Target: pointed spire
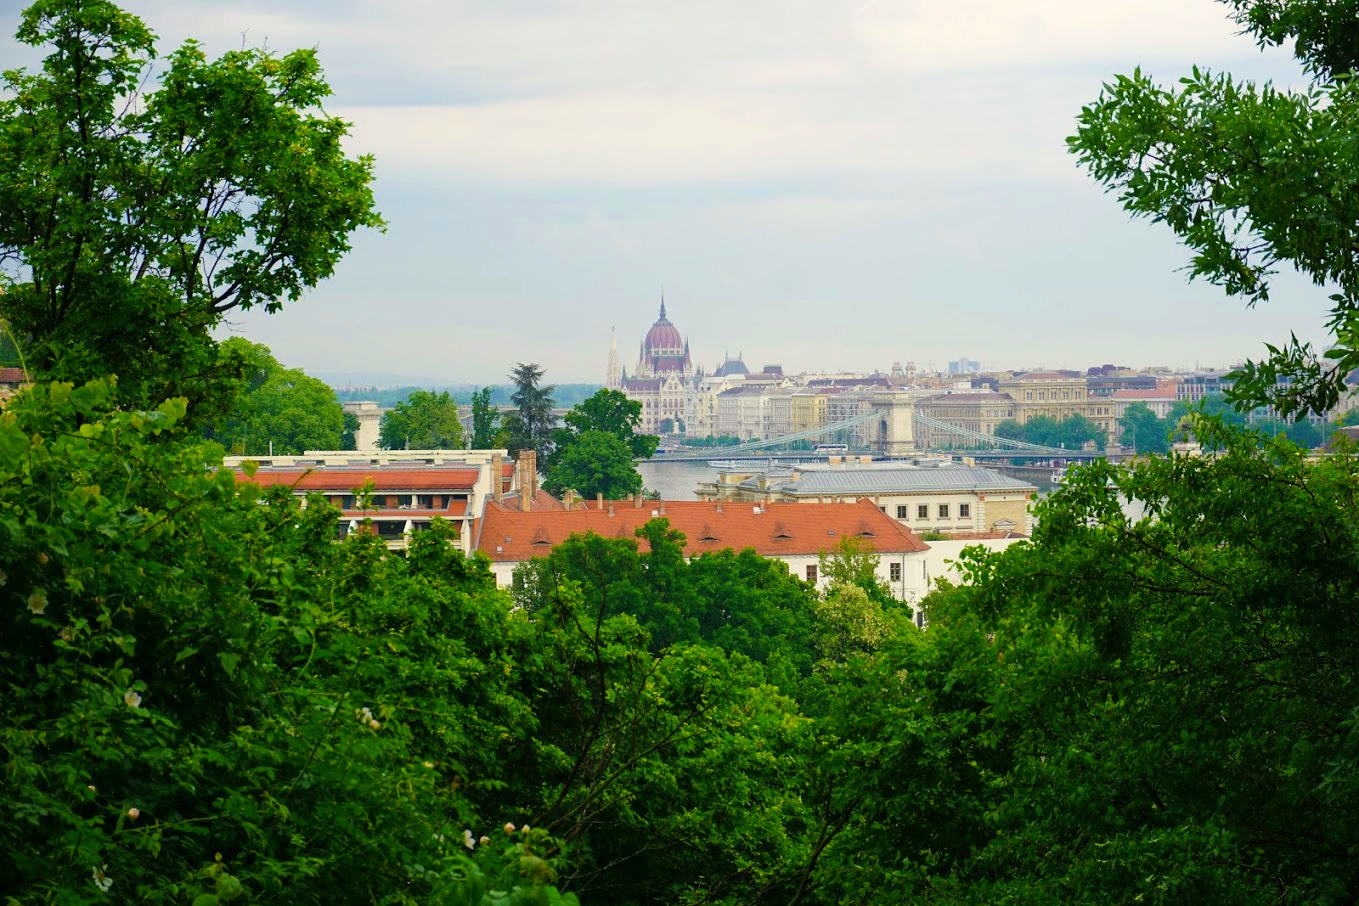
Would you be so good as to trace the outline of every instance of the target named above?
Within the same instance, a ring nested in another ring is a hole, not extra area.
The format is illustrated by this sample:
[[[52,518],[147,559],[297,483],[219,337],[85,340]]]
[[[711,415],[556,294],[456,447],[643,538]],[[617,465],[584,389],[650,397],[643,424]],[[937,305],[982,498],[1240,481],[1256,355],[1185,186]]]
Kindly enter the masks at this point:
[[[666,309],[663,290],[661,296],[659,319],[662,320],[666,320]]]

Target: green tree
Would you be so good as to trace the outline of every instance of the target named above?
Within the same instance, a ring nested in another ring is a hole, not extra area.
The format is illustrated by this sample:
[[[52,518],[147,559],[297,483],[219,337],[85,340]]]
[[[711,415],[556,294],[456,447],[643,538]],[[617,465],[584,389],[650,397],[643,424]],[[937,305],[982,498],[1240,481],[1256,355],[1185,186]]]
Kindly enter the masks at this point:
[[[381,422],[379,444],[385,449],[459,449],[463,447],[464,437],[457,403],[447,391],[440,392],[416,390],[384,415]]]
[[[603,389],[570,410],[564,418],[565,426],[554,430],[550,449],[540,463],[547,476],[545,487],[563,489],[574,486],[567,481],[567,473],[556,475],[564,462],[570,464],[570,475],[579,475],[582,462],[589,457],[584,453],[572,453],[573,448],[590,434],[599,433],[610,435],[625,444],[629,454],[628,467],[635,471],[631,459],[651,457],[660,442],[656,436],[635,433],[641,419],[641,404],[616,390]],[[607,470],[622,472],[621,460],[610,460]],[[598,453],[604,452],[595,443],[592,448]],[[641,479],[639,473],[635,482],[640,488]],[[627,489],[620,493],[633,493]]]
[[[343,430],[339,449],[349,451],[357,450],[357,434],[360,428],[360,422],[356,415],[348,411],[343,411]]]
[[[642,488],[642,479],[635,466],[631,449],[613,434],[591,430],[575,436],[567,448],[555,457],[544,483],[544,489],[557,495],[571,488],[587,498],[602,494],[609,500],[621,499],[626,495],[639,493]]]
[[[1133,403],[1127,407],[1124,414],[1120,419],[1123,444],[1131,446],[1140,454],[1165,453],[1169,451],[1172,426],[1167,419],[1160,418],[1144,403]]]
[[[345,156],[346,123],[321,111],[330,92],[312,49],[277,55],[267,50],[237,49],[211,61],[192,40],[165,57],[153,91],[146,88],[155,54],[154,37],[141,20],[105,0],[41,0],[24,11],[16,36],[22,43],[51,49],[37,72],[7,71],[0,100],[0,255],[8,285],[0,300],[0,315],[28,345],[29,364],[39,374],[84,378],[117,373],[119,395],[134,403],[187,394],[197,420],[214,415],[203,403],[228,403],[235,377],[223,371],[210,333],[228,313],[260,307],[274,312],[331,274],[357,228],[383,226],[373,207],[371,158]]]
[[[544,461],[551,452],[551,440],[555,419],[551,411],[555,404],[553,398],[554,386],[541,384],[544,371],[539,365],[519,363],[510,374],[515,388],[511,398],[516,410],[503,421],[509,437],[509,449],[513,454],[525,449],[535,450],[540,461]]]
[[[296,455],[308,450],[332,450],[341,448],[345,429],[345,417],[332,389],[323,382],[298,369],[285,369],[265,346],[234,337],[221,344],[221,356],[245,363],[245,374],[235,402],[225,418],[204,433],[230,453],[243,455]]]
[[[1329,411],[1343,393],[1345,376],[1359,366],[1359,248],[1350,238],[1359,226],[1359,201],[1349,189],[1359,177],[1359,162],[1348,153],[1359,108],[1359,86],[1348,75],[1359,66],[1355,0],[1226,0],[1238,25],[1264,45],[1290,46],[1311,82],[1293,92],[1195,68],[1174,88],[1161,87],[1139,69],[1108,82],[1098,100],[1084,108],[1069,146],[1092,176],[1117,194],[1124,207],[1135,215],[1165,223],[1191,250],[1190,277],[1206,279],[1251,305],[1270,299],[1273,273],[1296,268],[1320,286],[1334,287],[1330,323],[1334,341],[1323,355],[1293,336],[1233,375],[1232,401],[1248,409],[1270,403],[1285,416]]]
[[[476,390],[471,394],[472,432],[471,448],[481,450],[490,449],[495,446],[499,428],[500,415],[491,402],[492,388],[485,387]]]

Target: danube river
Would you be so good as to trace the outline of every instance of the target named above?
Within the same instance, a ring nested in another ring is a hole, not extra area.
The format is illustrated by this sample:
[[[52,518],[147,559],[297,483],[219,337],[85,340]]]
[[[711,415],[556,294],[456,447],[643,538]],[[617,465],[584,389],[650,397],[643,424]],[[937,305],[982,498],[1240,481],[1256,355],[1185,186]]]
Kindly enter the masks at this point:
[[[637,468],[642,477],[646,489],[659,491],[663,500],[696,500],[695,489],[700,482],[715,480],[718,470],[708,465],[704,460],[688,462],[680,461],[644,462],[638,463]]]

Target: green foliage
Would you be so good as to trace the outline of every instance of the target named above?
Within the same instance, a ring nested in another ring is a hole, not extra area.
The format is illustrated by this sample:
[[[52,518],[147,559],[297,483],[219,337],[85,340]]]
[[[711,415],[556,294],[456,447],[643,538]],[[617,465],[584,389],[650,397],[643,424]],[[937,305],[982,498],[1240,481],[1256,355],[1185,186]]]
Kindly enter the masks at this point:
[[[503,424],[509,438],[508,448],[513,454],[526,449],[535,450],[540,461],[545,461],[551,451],[551,441],[555,420],[551,411],[555,404],[553,394],[556,389],[554,385],[542,385],[543,369],[537,365],[520,363],[516,365],[510,376],[515,388],[511,398],[516,410],[504,418]]]
[[[244,377],[234,404],[223,419],[204,433],[231,453],[238,455],[266,455],[271,451],[279,455],[296,455],[308,450],[333,450],[342,448],[347,424],[346,416],[328,385],[298,369],[285,369],[271,354],[267,347],[234,336],[221,344],[220,355],[226,369],[232,368],[235,363],[244,363]]]
[[[1355,459],[1331,457],[1313,465],[1283,439],[1258,450],[1257,440],[1200,420],[1195,429],[1221,455],[1151,459],[1124,470],[1102,462],[1078,470],[1041,506],[1034,541],[995,556],[977,550],[966,556],[972,584],[937,592],[927,600],[931,628],[918,637],[904,636],[848,684],[835,712],[835,733],[845,743],[826,760],[838,773],[833,804],[849,817],[815,869],[829,900],[863,902],[895,897],[928,902],[1340,902],[1359,884],[1352,853],[1356,831],[1357,697],[1351,678],[1359,664],[1359,639],[1350,612],[1359,584],[1359,514],[1349,491],[1359,474]],[[1124,497],[1146,511],[1144,519],[1126,515]]]
[[[77,903],[98,899],[106,881],[115,897],[155,903],[281,897],[300,904],[351,901],[423,902],[468,894],[474,869],[486,878],[485,893],[548,889],[562,847],[546,835],[517,834],[466,847],[463,829],[478,826],[465,776],[489,784],[503,768],[470,740],[524,731],[526,710],[506,671],[510,603],[494,592],[485,562],[462,560],[439,529],[420,537],[409,561],[390,557],[377,538],[361,534],[335,544],[336,512],[317,497],[305,509],[289,494],[237,485],[230,472],[203,469],[202,447],[182,426],[185,404],[177,399],[152,410],[113,410],[110,386],[51,383],[18,394],[0,415],[0,689],[10,704],[0,734],[10,820],[0,830],[0,888],[22,901]]]
[[[1271,404],[1285,417],[1330,411],[1344,390],[1344,377],[1359,365],[1359,255],[1350,237],[1359,222],[1359,202],[1350,188],[1359,177],[1359,162],[1349,153],[1359,104],[1359,84],[1349,77],[1359,45],[1353,0],[1228,0],[1237,21],[1263,45],[1292,43],[1293,52],[1311,74],[1311,83],[1293,92],[1195,68],[1174,88],[1161,87],[1139,70],[1108,82],[1097,101],[1083,109],[1069,147],[1093,177],[1117,194],[1126,211],[1165,224],[1191,249],[1190,277],[1206,279],[1251,305],[1268,300],[1274,273],[1295,267],[1319,286],[1335,287],[1329,324],[1334,341],[1322,356],[1292,335],[1285,344],[1268,345],[1268,358],[1248,362],[1234,376],[1231,401],[1248,409]]]
[[[612,434],[591,430],[572,437],[567,447],[554,451],[553,461],[543,486],[546,491],[558,494],[573,488],[587,499],[602,493],[609,500],[621,499],[627,495],[639,493],[642,489],[642,479],[634,464],[631,450],[624,441]]]
[[[464,445],[464,436],[457,403],[446,391],[438,393],[416,389],[408,398],[384,414],[380,426],[379,444],[384,449],[461,449]]]
[[[192,40],[163,58],[154,90],[147,90],[155,39],[142,21],[105,0],[39,0],[24,13],[16,36],[23,44],[50,49],[38,72],[7,71],[0,100],[0,259],[10,264],[0,315],[28,345],[29,364],[39,376],[92,377],[118,373],[120,397],[138,406],[179,393],[208,405],[195,405],[193,417],[210,422],[231,395],[233,375],[221,372],[210,332],[229,311],[262,307],[273,312],[331,274],[356,228],[383,226],[372,205],[372,159],[343,153],[348,124],[321,111],[329,90],[312,49],[277,55],[266,50],[238,49],[210,61]]]
[[[488,386],[474,391],[471,396],[472,424],[472,433],[471,448],[479,450],[494,448],[499,428],[500,415],[491,402],[492,389]]]
[[[565,427],[553,430],[551,448],[541,462],[547,477],[544,487],[555,494],[573,488],[589,498],[601,492],[610,500],[641,491],[642,480],[633,463],[635,458],[648,458],[655,453],[659,440],[656,436],[635,433],[641,419],[641,404],[628,398],[620,391],[604,389],[574,408],[564,417]]]
[[[1082,416],[1072,415],[1062,419],[1044,415],[1031,418],[1023,426],[1013,419],[1007,419],[998,424],[995,429],[996,436],[1038,445],[1071,450],[1081,450],[1086,443],[1093,443],[1097,449],[1103,449],[1108,436],[1092,421]]]

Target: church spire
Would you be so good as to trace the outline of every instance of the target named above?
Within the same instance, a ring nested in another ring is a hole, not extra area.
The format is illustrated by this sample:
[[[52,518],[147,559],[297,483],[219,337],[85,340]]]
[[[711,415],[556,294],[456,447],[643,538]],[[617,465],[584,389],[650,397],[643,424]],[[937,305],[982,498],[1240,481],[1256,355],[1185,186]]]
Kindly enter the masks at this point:
[[[666,308],[665,304],[664,295],[662,291],[661,296],[659,319],[662,320],[666,320]]]

